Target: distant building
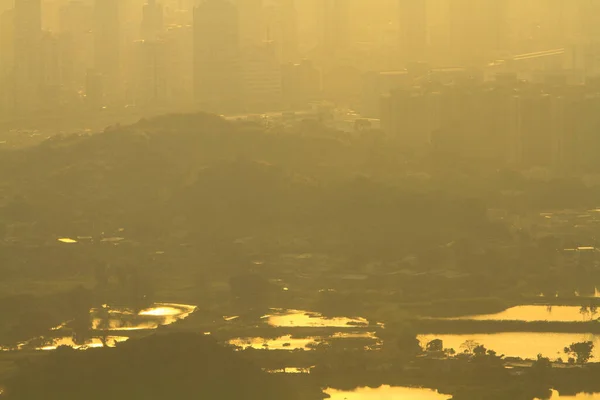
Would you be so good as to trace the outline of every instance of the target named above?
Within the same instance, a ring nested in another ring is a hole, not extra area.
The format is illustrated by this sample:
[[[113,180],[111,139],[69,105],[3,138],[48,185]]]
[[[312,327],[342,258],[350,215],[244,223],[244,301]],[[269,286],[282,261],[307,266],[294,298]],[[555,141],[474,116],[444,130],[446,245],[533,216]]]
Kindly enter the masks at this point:
[[[585,95],[578,86],[572,87],[565,84],[548,83],[542,86],[522,83],[507,77],[492,84],[486,83],[467,82],[460,84],[427,86],[392,90],[389,95],[383,97],[380,112],[383,128],[387,134],[411,147],[416,147],[431,144],[436,152],[452,156],[484,158],[523,166],[564,167],[589,162],[592,158],[590,148],[598,149],[600,142],[592,132],[590,125],[600,124],[600,119],[593,111],[600,103],[600,97],[596,95]]]
[[[261,46],[256,46],[255,48],[245,52],[242,65],[242,75],[244,84],[245,106],[248,111],[257,112],[261,112],[278,110],[282,108],[283,101],[282,84],[282,68],[273,42],[266,42]]]
[[[239,24],[239,44],[242,49],[245,49],[260,45],[267,37],[267,27],[265,23],[265,18],[263,4],[263,0],[232,0],[232,3],[237,7]]]
[[[419,147],[428,146],[431,141],[431,135],[438,127],[439,115],[436,115],[439,110],[438,105],[439,97],[435,94],[427,94],[417,90],[413,90],[409,88],[395,89],[388,95],[383,97],[381,101],[381,119],[382,129],[388,134],[401,142],[408,147]]]
[[[508,44],[508,2],[495,0],[454,0],[450,3],[449,16],[449,32],[450,62],[459,66],[472,66],[481,65],[497,58],[496,53],[507,48]]]
[[[121,65],[122,61],[121,52],[121,26],[119,0],[95,0],[93,29],[94,35],[94,67],[95,73],[103,74],[104,86],[104,93],[107,103],[114,103],[119,101],[122,94]]]
[[[297,12],[294,0],[279,0],[278,2],[265,8],[265,13],[267,32],[267,40],[271,40],[276,47],[278,56],[282,63],[297,62],[299,55],[298,18]]]
[[[369,72],[363,75],[362,84],[362,92],[361,97],[360,112],[364,117],[380,118],[381,106],[381,96],[395,89],[411,86],[412,80],[407,70],[397,70],[397,71]]]
[[[61,8],[59,14],[59,38],[62,47],[61,54],[62,77],[66,92],[71,101],[77,101],[86,86],[86,78],[87,70],[94,67],[94,35],[92,31],[93,27],[93,7],[82,1],[70,1]]]
[[[193,38],[194,30],[191,25],[176,25],[167,27],[163,36],[165,42],[166,56],[166,74],[169,80],[167,89],[168,93],[169,104],[173,107],[180,109],[188,109],[194,102],[194,53],[189,49],[193,49]]]
[[[235,5],[226,0],[206,0],[194,9],[194,90],[196,103],[202,110],[218,112],[235,112],[243,110],[242,100],[244,96],[242,92],[241,63],[238,11]]]
[[[14,9],[10,9],[0,14],[0,58],[3,62],[0,62],[0,115],[11,115],[14,111],[14,82],[13,78],[14,56]]]
[[[40,56],[40,49],[42,36],[41,21],[41,0],[15,0],[14,28],[14,57],[13,61],[14,65],[14,108],[17,113],[28,113],[36,110],[39,106],[39,91],[41,79]]]
[[[166,46],[164,41],[160,40],[141,40],[136,42],[134,46],[135,58],[135,67],[133,76],[131,78],[133,89],[133,99],[135,105],[143,108],[152,107],[165,106],[168,101],[168,84]]]
[[[85,103],[88,108],[93,110],[97,110],[105,106],[105,76],[102,74],[92,69],[89,69],[86,74],[85,91]]]
[[[400,55],[403,60],[408,62],[417,61],[423,61],[426,56],[428,44],[428,35],[427,0],[399,0],[399,9],[400,13],[399,24],[399,33]]]
[[[63,48],[60,37],[49,32],[44,32],[40,45],[39,65],[40,71],[39,91],[40,101],[40,109],[51,110],[55,109],[63,103],[63,77],[62,52]]]
[[[536,166],[551,166],[559,164],[561,160],[562,144],[566,131],[564,115],[564,101],[563,97],[547,94],[525,94],[519,97],[519,123],[520,139],[518,143],[518,159],[521,164]]]
[[[302,60],[299,64],[289,63],[283,66],[283,88],[284,102],[287,108],[298,109],[305,109],[309,107],[310,103],[320,100],[322,96],[321,73],[310,60]]]
[[[349,30],[350,20],[350,4],[348,0],[320,0],[319,3],[317,19],[318,23],[318,27],[320,34],[319,45],[325,54],[335,52],[348,46],[350,34]]]
[[[154,41],[159,39],[159,35],[163,32],[164,22],[163,7],[155,0],[150,0],[143,6],[143,14],[141,28],[141,39],[147,41]]]

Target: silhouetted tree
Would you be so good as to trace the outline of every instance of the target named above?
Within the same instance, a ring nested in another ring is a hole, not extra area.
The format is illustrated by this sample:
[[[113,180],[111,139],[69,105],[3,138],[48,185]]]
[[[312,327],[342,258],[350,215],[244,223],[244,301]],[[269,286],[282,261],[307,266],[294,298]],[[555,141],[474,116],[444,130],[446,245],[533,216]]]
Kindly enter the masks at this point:
[[[483,347],[478,343],[473,340],[468,340],[461,344],[460,348],[466,353],[470,354],[474,354],[474,350],[479,347]]]
[[[572,356],[576,356],[577,363],[582,365],[586,363],[593,357],[592,352],[594,348],[594,343],[591,341],[584,342],[574,343],[569,346],[564,348],[565,354]]]
[[[444,348],[443,347],[443,341],[439,339],[435,339],[427,343],[426,348],[427,352],[442,352]]]

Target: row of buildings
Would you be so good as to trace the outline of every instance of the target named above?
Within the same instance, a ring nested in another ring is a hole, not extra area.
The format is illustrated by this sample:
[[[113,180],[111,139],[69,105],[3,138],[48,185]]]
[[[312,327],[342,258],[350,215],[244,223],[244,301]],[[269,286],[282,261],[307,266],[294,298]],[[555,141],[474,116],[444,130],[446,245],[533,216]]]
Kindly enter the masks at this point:
[[[415,62],[425,61],[435,67],[481,67],[496,59],[508,59],[510,55],[565,46],[573,42],[594,46],[600,43],[600,24],[595,23],[599,8],[584,0],[551,0],[531,0],[526,3],[514,0],[155,0],[0,0],[0,112],[9,115],[85,107],[96,109],[131,106],[161,110],[176,109],[201,109],[224,113],[269,111],[302,107],[314,100],[330,100],[345,106],[356,106],[355,89],[361,82],[354,78],[368,71],[388,71],[397,71]],[[389,80],[403,78],[388,73]]]
[[[503,76],[493,82],[467,81],[444,85],[428,83],[418,87],[406,87],[392,91],[381,100],[382,127],[387,133],[413,148],[431,146],[440,153],[455,156],[486,159],[498,162],[524,166],[564,167],[588,167],[596,164],[595,151],[600,147],[600,138],[597,133],[600,126],[600,88],[592,81],[585,85],[570,85],[565,82],[548,79],[547,83],[527,83]]]
[[[0,114],[25,115],[35,112],[84,107],[95,109],[129,106],[178,109],[194,107],[217,112],[272,110],[317,99],[319,82],[317,69],[297,55],[294,1],[281,0],[267,8],[258,0],[203,0],[197,5],[191,1],[148,0],[145,4],[135,0],[14,0],[14,7],[0,7]],[[43,17],[51,6],[55,9],[56,21],[49,29],[43,29],[48,23]],[[269,23],[264,22],[268,13]]]

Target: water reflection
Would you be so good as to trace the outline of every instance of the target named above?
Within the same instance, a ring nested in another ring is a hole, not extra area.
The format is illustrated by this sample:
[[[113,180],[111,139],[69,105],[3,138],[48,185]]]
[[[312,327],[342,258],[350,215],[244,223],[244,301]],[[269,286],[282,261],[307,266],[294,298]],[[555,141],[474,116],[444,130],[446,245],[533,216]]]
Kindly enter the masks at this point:
[[[472,340],[479,344],[483,344],[486,348],[494,350],[499,354],[503,354],[508,357],[519,357],[525,359],[536,359],[539,353],[554,360],[561,358],[565,360],[568,358],[563,352],[564,347],[576,342],[589,341],[593,341],[595,344],[593,355],[596,360],[600,355],[600,336],[589,334],[549,333],[539,333],[517,332],[515,333],[466,334],[432,335],[421,335],[418,337],[423,347],[430,341],[434,339],[439,339],[443,341],[445,348],[451,348],[458,352],[462,344],[468,340]]]
[[[286,368],[278,369],[266,369],[265,371],[269,373],[276,373],[295,374],[310,374],[310,372],[311,368],[288,367],[287,367]]]
[[[316,338],[312,337],[304,338],[293,338],[289,335],[271,339],[257,337],[253,338],[238,338],[230,340],[228,344],[244,348],[279,350],[295,350],[300,349],[307,350],[311,349],[309,345],[316,343]]]
[[[588,307],[584,308],[573,306],[556,306],[534,305],[528,305],[513,307],[499,313],[493,314],[466,316],[452,319],[459,320],[477,320],[481,321],[492,320],[507,321],[509,320],[531,322],[537,321],[560,322],[579,322],[597,319],[600,315],[598,311],[592,310]]]
[[[600,400],[600,393],[590,394],[586,393],[582,393],[575,396],[561,396],[558,391],[552,391],[552,397],[548,400]],[[541,399],[537,399],[535,400],[539,400]]]
[[[265,316],[268,320],[268,324],[275,327],[328,327],[343,328],[361,326],[368,326],[368,321],[363,318],[347,318],[343,317],[327,318],[318,313],[299,310],[277,310],[278,314]]]
[[[160,326],[173,324],[175,322],[186,318],[197,309],[195,306],[189,305],[166,303],[157,303],[152,307],[142,310],[137,313],[125,308],[108,309],[104,308],[91,310],[92,318],[92,329],[97,330],[124,331],[156,329]]]
[[[354,339],[364,339],[379,344],[379,340],[374,332],[356,332],[344,333],[338,332],[326,337],[316,337],[295,338],[291,335],[282,336],[277,338],[264,338],[258,337],[238,338],[230,340],[229,344],[246,349],[251,347],[255,349],[284,350],[296,350],[300,349],[307,350],[311,350],[321,343],[326,343],[331,340]]]
[[[101,338],[91,338],[82,343],[76,343],[73,337],[61,337],[47,340],[45,344],[35,347],[36,350],[54,350],[61,346],[68,346],[77,349],[99,348],[106,346]],[[117,343],[123,342],[129,339],[128,337],[112,336],[107,336],[105,342],[107,347],[115,347]]]
[[[352,391],[344,391],[332,389],[328,389],[324,392],[330,396],[331,400],[417,400],[447,400],[452,396],[440,394],[436,391],[429,389],[401,387],[382,386],[378,388],[359,388]]]

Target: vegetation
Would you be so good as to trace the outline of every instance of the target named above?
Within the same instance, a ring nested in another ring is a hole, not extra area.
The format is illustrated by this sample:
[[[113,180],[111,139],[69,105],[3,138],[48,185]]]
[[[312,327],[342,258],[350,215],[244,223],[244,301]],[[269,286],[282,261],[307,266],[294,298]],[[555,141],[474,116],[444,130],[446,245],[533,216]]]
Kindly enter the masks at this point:
[[[188,398],[235,399],[240,397],[251,399],[267,399],[294,398],[294,392],[285,389],[285,384],[275,376],[268,375],[230,350],[219,346],[212,338],[191,334],[154,336],[141,340],[134,340],[124,343],[113,349],[97,349],[85,351],[76,351],[64,346],[47,357],[26,366],[18,376],[6,384],[5,398],[10,400],[42,398],[47,399],[77,399],[142,398],[147,399]]]
[[[576,362],[579,364],[585,364],[593,357],[592,352],[594,347],[594,343],[590,341],[585,342],[574,343],[564,349],[565,354],[576,357]]]
[[[99,134],[55,137],[33,147],[0,151],[0,309],[3,316],[0,343],[10,345],[44,334],[67,320],[78,336],[89,329],[89,308],[115,304],[139,310],[154,300],[198,304],[201,311],[170,330],[214,333],[219,340],[193,335],[158,335],[105,349],[77,352],[62,348],[47,356],[21,355],[19,371],[6,384],[6,399],[206,398],[219,399],[318,397],[324,387],[352,388],[361,385],[418,385],[436,388],[459,399],[519,399],[548,398],[551,387],[567,391],[594,390],[596,366],[590,362],[594,344],[576,342],[565,349],[566,356],[582,366],[555,367],[542,355],[529,367],[504,368],[511,361],[481,343],[467,342],[460,348],[448,349],[439,338],[422,347],[416,335],[425,333],[542,332],[598,332],[597,301],[589,298],[600,283],[600,267],[594,253],[565,253],[563,249],[597,244],[579,223],[557,229],[540,223],[540,213],[596,207],[600,186],[577,177],[539,178],[534,172],[509,169],[480,160],[449,159],[434,152],[406,153],[398,142],[366,127],[352,136],[309,121],[289,127],[227,121],[211,114],[166,115],[110,128]],[[343,328],[293,328],[294,337],[325,337],[309,351],[234,350],[225,345],[230,338],[257,336],[271,338],[290,334],[290,328],[267,327],[260,319],[274,308],[309,309],[331,316],[362,316],[370,324]],[[573,304],[581,308],[581,323],[447,320],[434,319],[497,312],[522,303]],[[278,369],[290,366],[313,367],[311,377],[290,378],[264,374],[260,368]],[[359,333],[374,332],[379,339],[330,337],[340,331]],[[224,322],[223,316],[239,316],[239,324]]]

